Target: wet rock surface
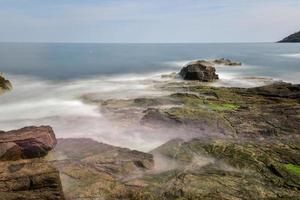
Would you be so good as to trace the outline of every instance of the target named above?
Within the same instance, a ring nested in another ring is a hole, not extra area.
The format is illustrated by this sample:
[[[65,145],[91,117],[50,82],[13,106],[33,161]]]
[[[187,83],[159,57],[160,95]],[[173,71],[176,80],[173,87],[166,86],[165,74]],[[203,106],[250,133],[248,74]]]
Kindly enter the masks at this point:
[[[133,178],[142,176],[147,171],[153,169],[154,165],[153,156],[149,154],[100,143],[90,139],[59,139],[56,148],[52,155],[49,155],[49,161],[59,169],[61,174],[65,195],[67,199],[125,199],[135,188],[126,184],[126,180],[135,179]]]
[[[170,82],[160,87],[172,94],[156,98],[139,99],[112,101],[107,101],[101,106],[109,112],[120,112],[126,101],[126,111],[119,118],[124,118],[131,109],[138,110],[136,119],[140,119],[141,125],[151,127],[156,130],[166,127],[175,130],[183,129],[183,134],[193,131],[196,139],[174,139],[149,152],[154,156],[155,170],[146,170],[142,176],[125,180],[124,184],[134,186],[139,189],[127,188],[121,199],[229,199],[299,199],[300,169],[300,131],[300,111],[299,92],[300,86],[281,82],[261,87],[251,88],[218,88],[192,82]]]
[[[288,199],[297,199],[299,196],[300,177],[286,167],[287,163],[292,163],[299,166],[299,137],[293,141],[283,139],[280,141],[272,139],[268,141],[246,140],[248,141],[234,140],[202,140],[196,139],[186,142],[182,140],[173,140],[163,145],[152,151],[153,154],[159,154],[172,159],[178,160],[178,167],[172,172],[163,173],[158,176],[144,178],[144,180],[150,182],[150,187],[145,190],[156,191],[153,196],[162,196],[158,199],[279,199],[283,198]],[[156,184],[160,181],[159,188]]]

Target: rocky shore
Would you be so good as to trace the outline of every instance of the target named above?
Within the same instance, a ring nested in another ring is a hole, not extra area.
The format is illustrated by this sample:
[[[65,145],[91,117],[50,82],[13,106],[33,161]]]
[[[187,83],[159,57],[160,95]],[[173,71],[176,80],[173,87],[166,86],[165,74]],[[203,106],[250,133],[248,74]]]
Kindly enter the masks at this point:
[[[198,62],[190,64],[196,73],[201,73],[196,80],[188,81],[167,81],[156,85],[160,90],[168,92],[166,96],[122,99],[100,100],[87,96],[82,97],[86,102],[98,105],[105,117],[127,124],[138,124],[155,135],[157,131],[167,131],[181,134],[180,138],[174,138],[149,152],[142,152],[113,146],[85,138],[56,139],[51,127],[29,127],[14,131],[0,132],[0,196],[4,199],[87,199],[170,200],[177,199],[184,200],[201,199],[208,200],[223,199],[228,200],[263,199],[267,200],[284,199],[300,199],[300,85],[278,82],[261,87],[249,88],[233,88],[211,87],[199,81],[203,70],[215,71],[211,63]],[[192,132],[193,137],[187,137]],[[227,59],[221,59],[224,63]],[[180,74],[184,77],[185,72]]]
[[[0,95],[3,91],[10,90],[12,89],[12,85],[10,81],[5,79],[0,73]]]
[[[132,123],[132,119],[153,130],[153,134],[158,130],[181,132],[184,139],[174,139],[149,152],[154,156],[154,169],[145,171],[142,176],[125,181],[125,185],[135,183],[135,187],[128,190],[120,199],[271,199],[299,199],[300,191],[300,153],[299,149],[300,137],[299,133],[300,127],[300,85],[295,85],[283,82],[277,82],[262,87],[250,88],[233,88],[211,87],[198,81],[169,81],[156,87],[169,92],[171,95],[156,97],[99,101],[94,99],[89,99],[90,103],[99,104],[104,114],[108,117]],[[157,169],[162,162],[167,166],[163,170]],[[186,139],[186,134],[194,132],[192,139]],[[199,65],[200,70],[204,69]]]

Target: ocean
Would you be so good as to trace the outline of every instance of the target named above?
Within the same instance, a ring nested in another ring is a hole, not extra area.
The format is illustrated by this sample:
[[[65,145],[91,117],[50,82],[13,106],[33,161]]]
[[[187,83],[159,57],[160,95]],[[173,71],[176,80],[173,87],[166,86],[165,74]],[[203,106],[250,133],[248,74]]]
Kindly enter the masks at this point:
[[[114,122],[104,117],[98,105],[90,104],[82,100],[83,95],[95,95],[99,100],[114,99],[125,99],[137,97],[143,97],[164,95],[166,94],[153,86],[158,82],[163,80],[160,75],[179,71],[181,67],[190,61],[200,59],[228,58],[243,63],[242,67],[216,67],[221,80],[212,83],[216,86],[237,87],[252,87],[262,85],[275,80],[281,80],[293,83],[300,83],[300,44],[269,43],[179,44],[103,44],[55,43],[51,44],[43,43],[0,43],[0,70],[13,84],[13,90],[0,96],[0,130],[9,130],[34,125],[49,125],[53,127],[57,137],[87,137],[106,143],[146,151],[151,149],[168,140],[172,136],[160,134],[156,136],[144,135],[142,131],[136,127],[126,128],[121,128]]]

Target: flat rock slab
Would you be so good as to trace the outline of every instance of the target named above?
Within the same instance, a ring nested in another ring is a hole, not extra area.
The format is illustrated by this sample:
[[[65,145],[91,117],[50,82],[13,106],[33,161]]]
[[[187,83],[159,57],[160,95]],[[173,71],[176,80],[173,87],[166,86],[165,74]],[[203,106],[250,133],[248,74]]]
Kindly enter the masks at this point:
[[[41,160],[37,161],[27,160],[22,160],[18,161],[8,161],[0,162],[0,200],[13,200],[20,199],[24,200],[41,199],[56,200],[60,200],[64,199],[58,170],[49,164]]]
[[[56,140],[55,135],[51,127],[47,126],[43,126],[39,127],[28,127],[17,130],[10,131],[6,132],[0,132],[0,161],[11,160],[25,159],[41,157],[47,155],[48,151],[54,148],[56,144]]]
[[[65,193],[65,198],[77,200],[86,199],[129,199],[127,198],[122,198],[133,189],[122,182],[125,180],[141,176],[149,170],[153,169],[154,165],[153,156],[150,154],[100,143],[91,139],[78,138],[58,139],[58,143],[54,151],[48,155],[48,161],[58,168],[61,174],[63,189]]]

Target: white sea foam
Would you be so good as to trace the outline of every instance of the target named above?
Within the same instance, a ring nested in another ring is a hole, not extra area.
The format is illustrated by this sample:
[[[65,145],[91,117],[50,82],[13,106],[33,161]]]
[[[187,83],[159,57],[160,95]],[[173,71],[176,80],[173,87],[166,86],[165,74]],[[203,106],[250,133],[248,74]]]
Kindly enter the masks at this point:
[[[189,63],[190,62],[194,60],[180,60],[178,61],[172,61],[162,63],[164,64],[171,67],[178,68],[178,69]]]
[[[91,138],[104,143],[147,151],[163,143],[171,138],[172,134],[153,135],[149,134],[145,134],[145,130],[135,126],[129,127],[120,127],[116,121],[106,119],[101,113],[98,105],[87,104],[80,100],[82,96],[88,94],[97,94],[98,100],[113,99],[121,99],[150,96],[156,96],[165,95],[166,93],[159,90],[155,89],[154,85],[159,81],[165,81],[165,79],[161,79],[160,74],[135,75],[128,75],[108,77],[101,76],[78,80],[64,81],[55,82],[43,80],[38,78],[25,76],[5,75],[12,82],[14,87],[12,91],[6,93],[0,97],[0,130],[6,130],[17,129],[26,126],[37,125],[48,125],[52,126],[58,138],[83,137]]]
[[[292,58],[296,58],[300,59],[300,53],[292,53],[288,54],[283,54],[279,55],[282,56]]]

